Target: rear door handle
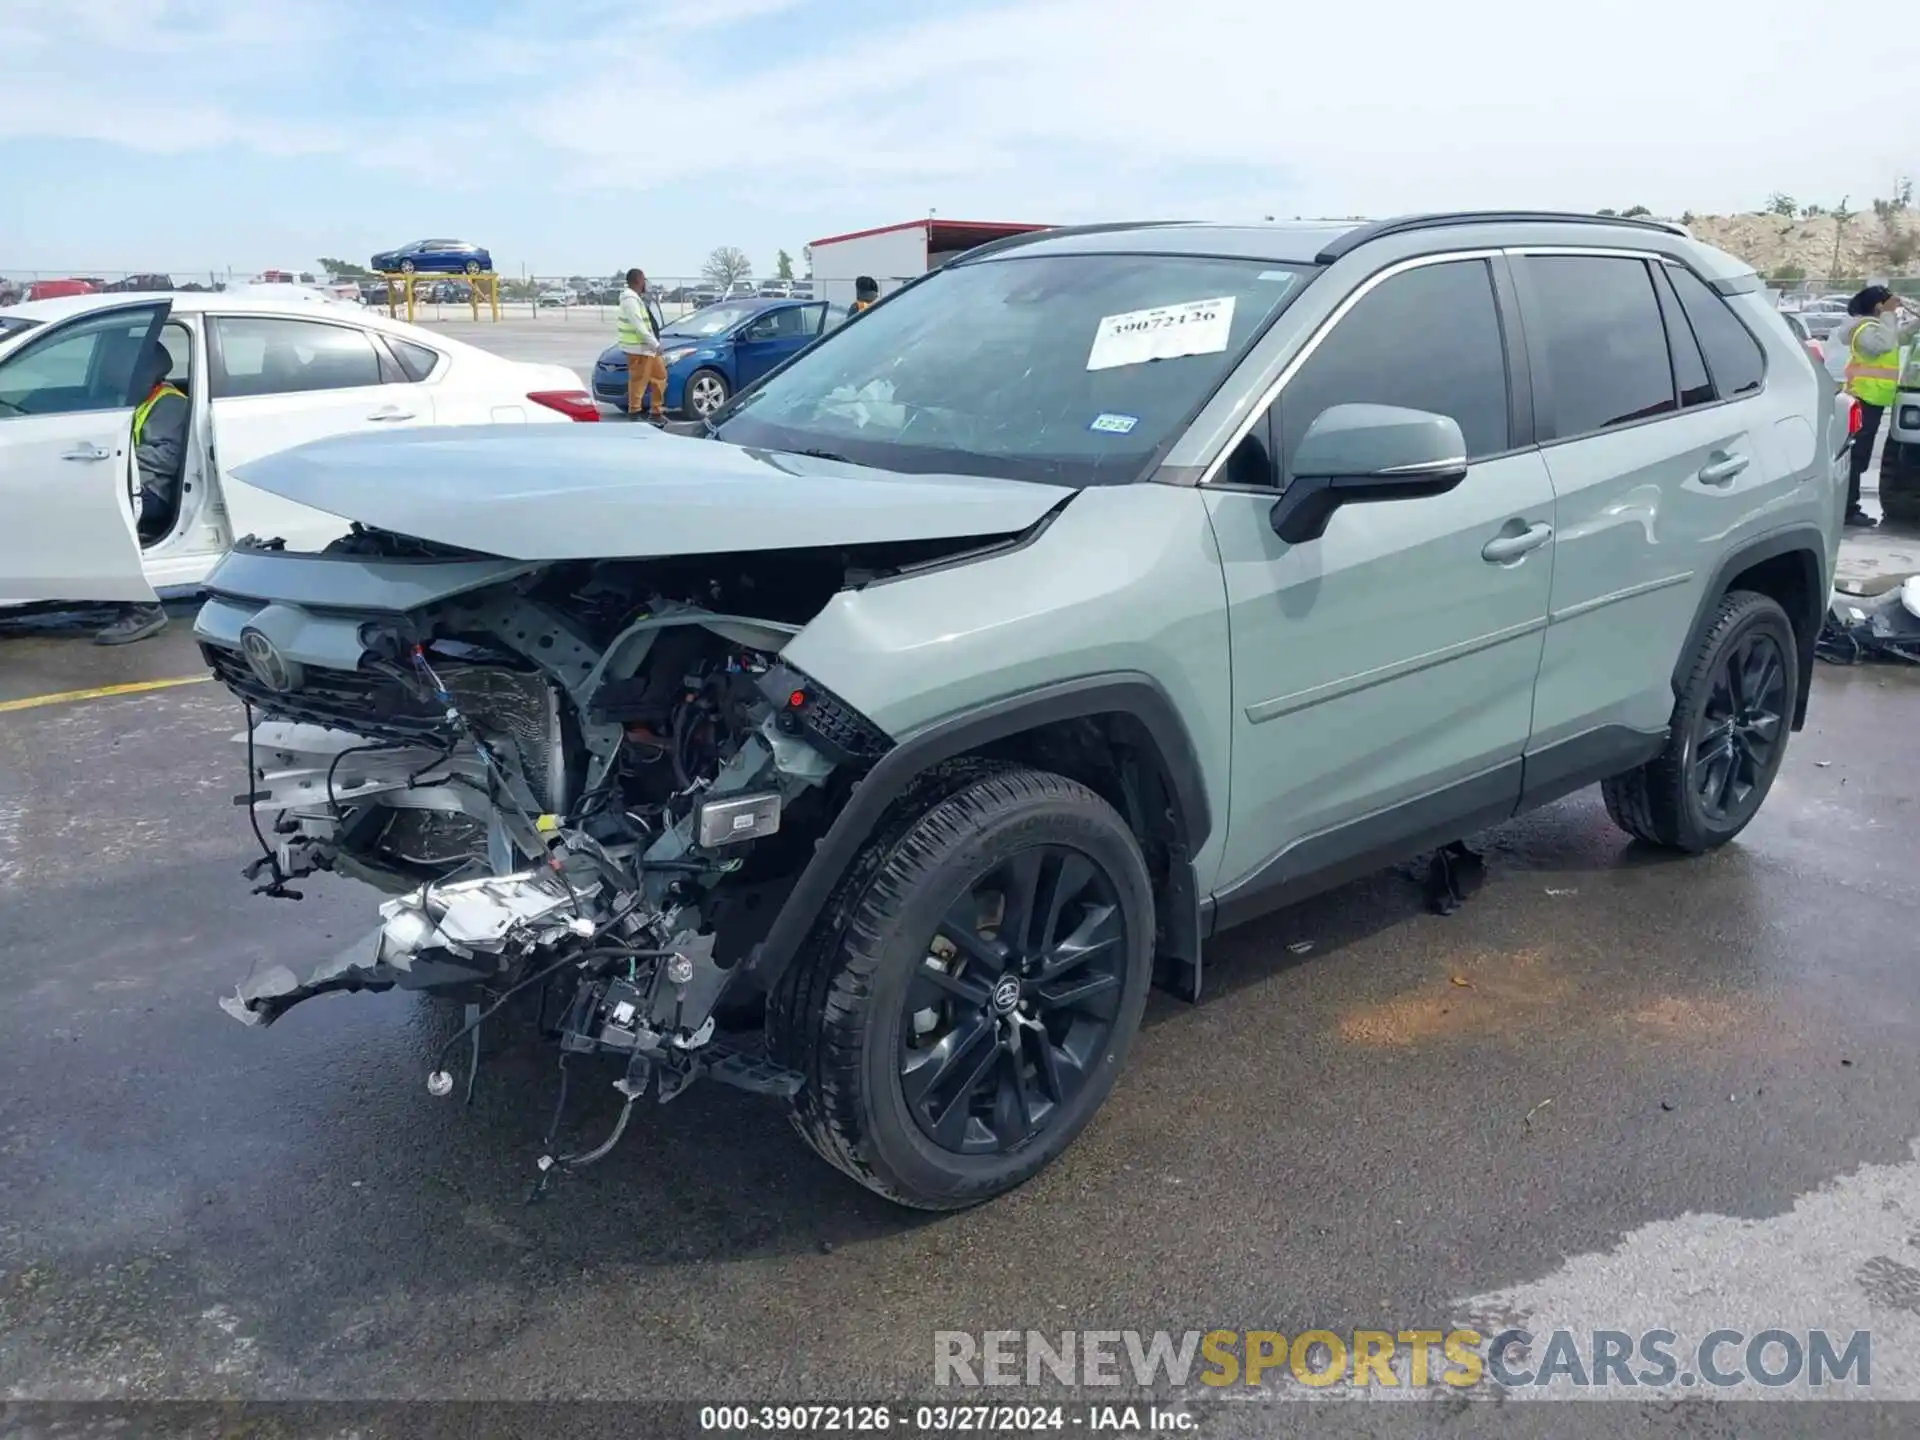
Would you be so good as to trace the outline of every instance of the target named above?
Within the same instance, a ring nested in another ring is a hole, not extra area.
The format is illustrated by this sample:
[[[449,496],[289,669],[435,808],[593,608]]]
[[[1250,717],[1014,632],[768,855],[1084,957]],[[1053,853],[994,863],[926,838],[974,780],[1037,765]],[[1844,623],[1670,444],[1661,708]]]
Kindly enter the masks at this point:
[[[80,445],[63,453],[61,459],[79,462],[96,462],[111,459],[114,452],[108,449],[93,445]]]
[[[408,420],[415,418],[416,412],[402,410],[397,407],[386,407],[368,414],[367,420],[377,422],[390,422]]]
[[[1749,457],[1742,455],[1722,455],[1714,459],[1697,471],[1697,477],[1703,484],[1716,486],[1728,484],[1749,466]]]
[[[1544,522],[1533,525],[1519,535],[1501,535],[1487,542],[1481,552],[1484,559],[1492,563],[1507,563],[1518,559],[1549,542],[1554,535],[1553,526]]]

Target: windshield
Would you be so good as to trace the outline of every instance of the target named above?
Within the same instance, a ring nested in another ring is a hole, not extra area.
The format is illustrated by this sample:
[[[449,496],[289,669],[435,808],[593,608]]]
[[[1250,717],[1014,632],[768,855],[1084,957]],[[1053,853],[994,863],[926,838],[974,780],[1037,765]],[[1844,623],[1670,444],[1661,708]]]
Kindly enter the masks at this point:
[[[1163,255],[1013,256],[940,271],[845,325],[738,401],[718,430],[727,441],[775,450],[825,452],[864,465],[913,473],[940,471],[1000,476],[1079,486],[1130,481],[1185,424],[1302,282],[1305,268],[1262,261]]]
[[[757,304],[722,304],[708,307],[672,321],[666,333],[695,337],[708,337],[718,334],[757,313],[760,308]]]

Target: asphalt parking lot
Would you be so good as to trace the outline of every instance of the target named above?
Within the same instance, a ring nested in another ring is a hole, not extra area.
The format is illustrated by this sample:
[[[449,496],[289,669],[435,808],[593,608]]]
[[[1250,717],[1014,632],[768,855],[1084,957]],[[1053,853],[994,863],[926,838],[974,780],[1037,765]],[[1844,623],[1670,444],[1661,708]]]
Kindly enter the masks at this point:
[[[609,307],[558,307],[537,311],[519,305],[497,322],[485,316],[477,322],[460,306],[422,306],[415,319],[427,328],[516,360],[564,365],[574,369],[584,383],[588,383],[598,354],[614,341],[614,311]]]
[[[1876,1385],[1920,1396],[1920,1163],[1915,1154],[1920,1018],[1914,982],[1920,676],[1879,667],[1820,671],[1811,718],[1766,809],[1739,844],[1702,861],[1669,863],[1624,844],[1589,793],[1486,836],[1486,886],[1454,917],[1427,915],[1411,872],[1385,872],[1227,939],[1210,952],[1209,996],[1195,1008],[1159,998],[1116,1096],[1066,1161],[1000,1204],[940,1219],[897,1212],[812,1159],[768,1102],[709,1086],[640,1118],[620,1152],[530,1209],[523,1201],[552,1092],[549,1055],[496,1035],[470,1112],[421,1086],[443,1018],[405,996],[351,997],[304,1007],[264,1034],[232,1023],[214,1003],[257,961],[309,964],[367,924],[371,894],[318,876],[297,905],[249,895],[236,703],[207,683],[10,708],[43,692],[193,677],[198,665],[184,617],[152,643],[107,653],[46,629],[0,637],[0,939],[0,1042],[12,1075],[0,1098],[0,1393],[12,1396],[837,1397],[924,1394],[935,1329],[1441,1327],[1471,1315],[1555,1315],[1584,1323],[1872,1328]],[[582,1134],[611,1113],[590,1101]]]

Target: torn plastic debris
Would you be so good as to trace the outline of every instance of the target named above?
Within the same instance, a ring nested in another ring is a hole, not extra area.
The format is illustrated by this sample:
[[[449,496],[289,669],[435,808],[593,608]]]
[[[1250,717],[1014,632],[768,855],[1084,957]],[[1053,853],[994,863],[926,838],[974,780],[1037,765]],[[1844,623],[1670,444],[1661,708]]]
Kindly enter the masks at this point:
[[[530,945],[592,927],[570,914],[577,903],[599,889],[596,883],[569,893],[551,874],[531,871],[427,886],[381,905],[382,926],[314,969],[304,982],[286,965],[274,965],[248,978],[219,1003],[227,1013],[251,1026],[265,1027],[294,1005],[321,994],[387,990],[396,986],[419,990],[454,987],[494,979],[501,973],[501,957],[512,943]]]

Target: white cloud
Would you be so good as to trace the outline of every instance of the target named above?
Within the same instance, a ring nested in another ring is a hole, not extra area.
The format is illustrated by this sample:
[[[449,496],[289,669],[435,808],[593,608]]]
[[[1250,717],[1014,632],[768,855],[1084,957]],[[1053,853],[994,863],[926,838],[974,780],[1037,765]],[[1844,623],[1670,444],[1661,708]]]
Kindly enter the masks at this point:
[[[159,153],[233,145],[284,156],[340,151],[375,163],[395,126],[493,156],[492,176],[526,175],[532,193],[572,187],[642,191],[687,178],[818,214],[825,205],[854,225],[925,212],[1069,220],[1094,215],[1372,214],[1452,205],[1651,206],[1657,210],[1755,208],[1776,188],[1809,200],[1872,196],[1920,159],[1920,125],[1894,106],[1881,134],[1839,128],[1804,68],[1808,12],[1799,0],[1624,0],[1571,12],[1523,0],[1377,0],[1370,8],[1258,6],[1243,0],[1009,0],[841,35],[829,0],[586,1],[560,16],[539,0],[519,0],[479,29],[344,13],[311,0],[169,0],[134,8],[109,0],[6,0],[8,43],[0,52],[0,138],[81,137]],[[733,41],[804,4],[816,44],[793,52]],[[719,230],[733,219],[685,216]]]
[[[629,166],[631,132],[600,122],[624,91],[613,79],[591,78],[523,108],[518,120],[543,146],[640,183],[709,167],[777,172],[798,166],[828,182],[868,183],[888,198],[990,190],[1031,211],[1065,188],[1084,191],[1109,211],[1149,212],[1184,167],[1242,168],[1248,176],[1247,213],[1281,208],[1343,213],[1506,203],[1587,207],[1639,203],[1670,209],[1757,206],[1775,187],[1812,196],[1869,193],[1914,159],[1920,125],[1894,113],[1886,135],[1840,138],[1806,83],[1803,6],[1782,0],[1630,0],[1573,14],[1525,0],[1467,0],[1448,6],[1380,0],[1358,18],[1349,7],[1256,7],[1243,0],[1031,0],[910,25],[713,86],[691,64],[658,97],[668,127],[728,116],[705,147],[676,146],[644,168]],[[1290,194],[1273,195],[1272,176],[1287,176]],[[1067,151],[1078,168],[1062,169],[1053,151]]]

